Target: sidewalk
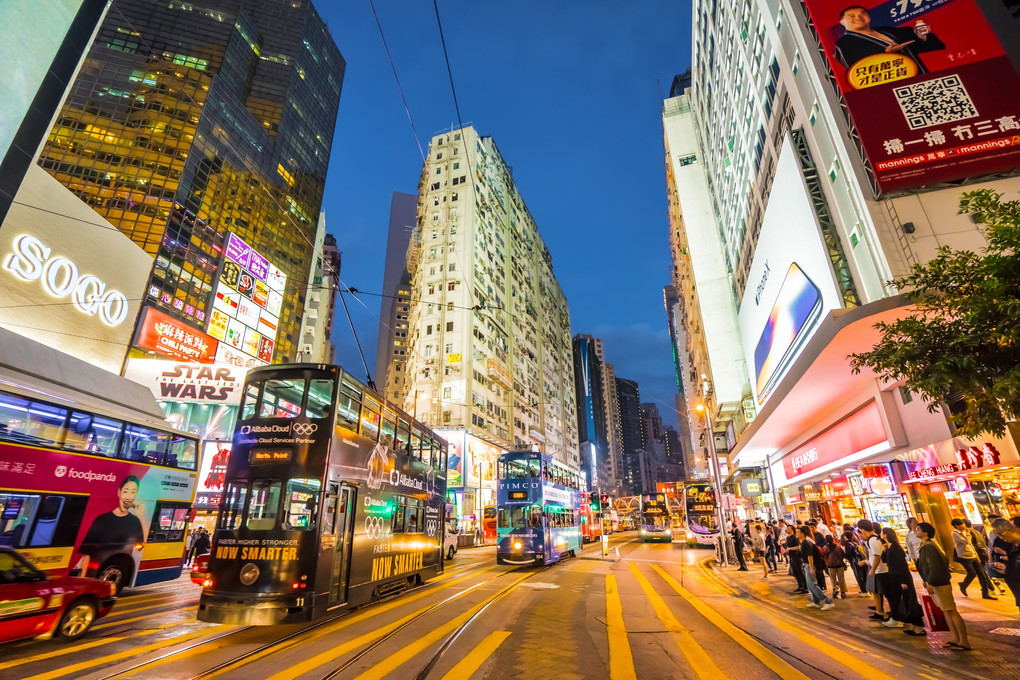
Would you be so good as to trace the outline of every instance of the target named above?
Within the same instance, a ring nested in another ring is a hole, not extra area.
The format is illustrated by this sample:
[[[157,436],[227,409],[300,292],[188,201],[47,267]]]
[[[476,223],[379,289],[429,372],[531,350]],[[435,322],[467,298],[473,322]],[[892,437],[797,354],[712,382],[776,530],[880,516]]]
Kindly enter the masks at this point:
[[[735,566],[721,567],[712,560],[706,564],[734,587],[746,595],[810,621],[813,626],[822,626],[866,640],[902,655],[940,666],[960,677],[981,678],[1020,678],[1020,667],[1015,662],[1020,649],[1020,616],[1011,592],[995,601],[983,600],[977,580],[968,589],[969,597],[963,598],[957,585],[963,578],[954,573],[953,586],[959,611],[966,622],[973,652],[955,652],[942,648],[941,644],[948,639],[949,633],[929,633],[927,637],[906,636],[901,629],[884,628],[879,621],[870,620],[872,599],[859,596],[855,578],[847,573],[848,598],[835,600],[836,610],[823,612],[807,608],[808,596],[790,594],[797,587],[795,578],[787,574],[787,566],[780,563],[778,572],[763,580],[760,566],[749,565],[750,572],[739,572]],[[920,578],[914,573],[916,589],[919,595],[923,592]]]

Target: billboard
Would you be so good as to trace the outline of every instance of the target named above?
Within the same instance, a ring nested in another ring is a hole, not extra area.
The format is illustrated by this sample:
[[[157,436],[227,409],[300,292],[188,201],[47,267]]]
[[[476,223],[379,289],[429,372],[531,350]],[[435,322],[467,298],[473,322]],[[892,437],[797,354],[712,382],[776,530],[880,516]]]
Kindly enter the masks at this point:
[[[215,296],[207,328],[209,335],[221,341],[216,360],[221,363],[247,368],[271,363],[275,344],[287,277],[263,256],[231,232],[227,239],[222,266],[215,290]]]
[[[230,442],[206,441],[202,444],[202,452],[197,491],[193,504],[193,508],[200,509],[217,510],[219,505],[225,481],[225,475],[232,446]]]
[[[128,358],[124,376],[148,387],[157,399],[185,403],[224,404],[239,405],[247,369],[225,364],[178,362],[156,359]]]
[[[1020,77],[974,0],[891,0],[851,5],[844,0],[806,0],[807,8],[871,165],[881,194],[1014,169],[1020,164]]]
[[[753,393],[760,408],[774,392],[827,313],[842,306],[829,260],[791,141],[787,138],[784,142],[777,165],[775,177],[738,313],[738,321]]]
[[[150,350],[174,360],[212,364],[217,353],[218,341],[208,335],[151,307],[145,307],[138,324],[134,346]]]

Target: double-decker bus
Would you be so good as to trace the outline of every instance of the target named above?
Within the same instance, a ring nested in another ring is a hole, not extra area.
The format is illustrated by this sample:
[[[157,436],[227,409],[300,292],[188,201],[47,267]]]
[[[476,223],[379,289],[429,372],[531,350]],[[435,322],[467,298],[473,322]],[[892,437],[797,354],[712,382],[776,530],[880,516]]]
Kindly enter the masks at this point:
[[[582,548],[580,513],[580,478],[578,473],[553,460],[548,455],[536,452],[524,451],[503,453],[498,460],[497,499],[498,525],[497,564],[545,565],[558,561],[564,557],[576,555]]]
[[[718,541],[719,534],[718,521],[718,509],[714,485],[705,483],[689,483],[685,485],[684,496],[686,519],[687,539],[689,543],[701,545],[715,545]]]
[[[495,545],[497,538],[497,511],[495,506],[488,506],[483,509],[483,517],[482,522],[484,545]]]
[[[293,364],[253,368],[246,377],[208,569],[212,584],[203,588],[198,611],[199,621],[260,625],[314,620],[332,610],[352,607],[401,591],[443,572],[446,489],[447,442],[337,366],[316,364]]]
[[[602,513],[604,510],[601,504],[601,499],[597,493],[593,492],[591,494],[583,493],[580,494],[580,509],[582,538],[584,543],[599,540],[603,532],[602,519]]]
[[[643,494],[640,498],[641,505],[640,514],[640,537],[643,542],[658,541],[672,542],[673,535],[669,509],[665,494]]]
[[[0,544],[15,548],[41,570],[56,576],[86,575],[114,582],[117,592],[127,586],[141,586],[178,578],[182,572],[187,521],[196,488],[198,439],[171,429],[151,392],[141,385],[2,330],[0,365]],[[33,367],[17,364],[25,356],[33,357]]]

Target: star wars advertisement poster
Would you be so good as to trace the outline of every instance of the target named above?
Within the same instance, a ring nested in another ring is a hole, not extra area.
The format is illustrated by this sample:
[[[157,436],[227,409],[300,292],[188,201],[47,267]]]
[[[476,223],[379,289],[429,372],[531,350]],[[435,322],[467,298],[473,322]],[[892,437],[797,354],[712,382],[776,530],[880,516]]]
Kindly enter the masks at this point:
[[[974,0],[892,0],[854,5],[844,0],[806,0],[807,8],[874,173],[880,194],[1010,170],[1020,166],[1020,78]]]
[[[193,472],[156,467],[98,456],[76,455],[19,446],[7,446],[0,456],[0,472],[3,476],[5,496],[0,513],[4,520],[13,520],[10,543],[42,570],[82,569],[82,573],[97,571],[89,563],[100,566],[119,553],[132,560],[136,574],[143,558],[147,561],[146,569],[180,565],[187,507],[167,507],[154,519],[158,502],[190,503],[196,476]],[[83,514],[77,531],[67,531],[68,524],[52,520],[52,515],[62,516],[63,512]],[[168,558],[166,547],[173,542],[177,542],[176,553]],[[44,507],[40,489],[46,489],[47,503]],[[167,540],[180,531],[180,541]],[[55,498],[58,507],[51,507]]]

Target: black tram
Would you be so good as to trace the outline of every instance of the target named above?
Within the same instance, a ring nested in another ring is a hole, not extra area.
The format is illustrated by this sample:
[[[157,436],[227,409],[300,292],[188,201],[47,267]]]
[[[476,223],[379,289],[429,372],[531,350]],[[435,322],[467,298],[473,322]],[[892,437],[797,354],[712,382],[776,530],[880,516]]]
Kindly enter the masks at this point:
[[[445,441],[335,365],[293,364],[252,369],[247,376],[209,562],[211,584],[203,589],[197,619],[208,622],[256,625],[309,621],[335,609],[351,607],[394,593],[441,573],[446,489],[447,446]]]

